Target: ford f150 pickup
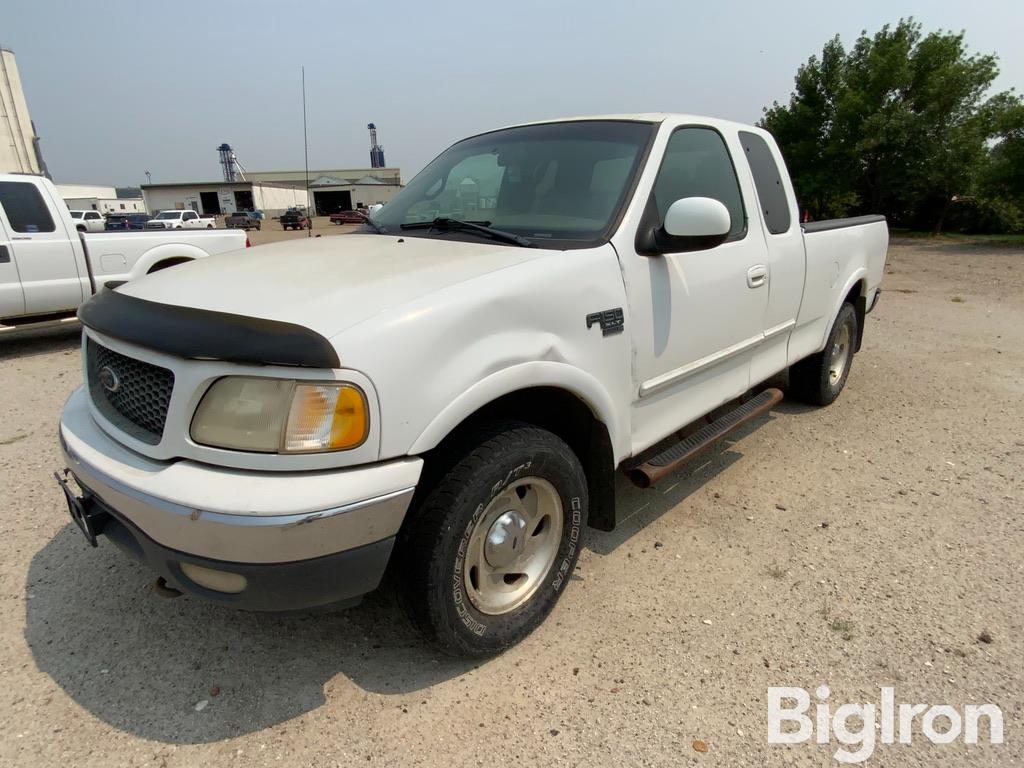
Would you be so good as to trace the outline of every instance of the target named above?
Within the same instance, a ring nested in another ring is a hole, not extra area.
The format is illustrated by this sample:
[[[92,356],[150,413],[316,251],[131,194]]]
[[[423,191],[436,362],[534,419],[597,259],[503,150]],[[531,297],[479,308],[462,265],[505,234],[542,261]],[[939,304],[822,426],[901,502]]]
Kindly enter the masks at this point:
[[[759,128],[688,115],[644,114],[546,122],[502,129],[461,140],[435,159],[390,202],[373,212],[362,233],[280,243],[185,265],[100,294],[82,307],[85,383],[65,404],[59,428],[67,470],[57,475],[73,518],[93,545],[101,534],[150,566],[166,588],[249,609],[296,609],[349,602],[377,587],[388,568],[412,622],[445,651],[470,657],[495,653],[520,640],[543,620],[570,582],[586,528],[615,528],[615,471],[649,486],[776,403],[783,393],[762,383],[789,369],[789,393],[819,406],[831,403],[844,387],[882,280],[888,235],[882,216],[800,224],[794,192],[773,137]]]
[[[243,248],[248,244],[245,233],[236,231],[155,233],[90,233],[76,231],[80,224],[70,214],[52,183],[45,178],[21,175],[0,175],[0,333],[48,324],[76,321],[75,312],[80,303],[109,283],[123,283],[145,274],[216,253]]]

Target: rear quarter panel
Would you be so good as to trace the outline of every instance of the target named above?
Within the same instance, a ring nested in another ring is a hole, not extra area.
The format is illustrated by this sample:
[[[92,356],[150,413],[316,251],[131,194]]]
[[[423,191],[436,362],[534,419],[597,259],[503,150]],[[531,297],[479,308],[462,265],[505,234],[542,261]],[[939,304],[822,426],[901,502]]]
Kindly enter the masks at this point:
[[[888,229],[885,220],[869,223],[815,232],[805,233],[806,269],[803,297],[795,328],[790,341],[789,360],[791,364],[823,348],[832,324],[845,298],[857,284],[861,283],[860,296],[869,297],[881,285],[888,243]]]

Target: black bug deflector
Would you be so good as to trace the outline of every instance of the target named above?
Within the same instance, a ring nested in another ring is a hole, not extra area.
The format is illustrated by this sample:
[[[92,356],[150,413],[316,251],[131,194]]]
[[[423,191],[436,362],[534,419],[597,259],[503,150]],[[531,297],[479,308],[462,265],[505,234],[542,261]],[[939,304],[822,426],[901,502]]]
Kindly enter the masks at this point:
[[[84,325],[103,334],[148,348],[185,358],[221,360],[228,362],[263,365],[285,365],[319,368],[340,368],[340,361],[336,351],[328,340],[315,331],[296,324],[227,313],[148,301],[112,289],[96,294],[79,309],[78,316]]]

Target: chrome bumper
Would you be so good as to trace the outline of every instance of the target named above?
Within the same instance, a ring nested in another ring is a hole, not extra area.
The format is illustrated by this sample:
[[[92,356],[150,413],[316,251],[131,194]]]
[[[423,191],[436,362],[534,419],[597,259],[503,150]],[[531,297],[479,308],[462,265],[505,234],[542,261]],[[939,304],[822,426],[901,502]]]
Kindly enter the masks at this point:
[[[206,465],[191,461],[157,462],[130,451],[105,434],[90,417],[84,390],[76,391],[65,406],[59,429],[66,466],[82,486],[161,547],[207,559],[250,564],[286,563],[332,555],[396,536],[412,497],[423,462],[412,458],[348,469],[304,472],[253,472]]]

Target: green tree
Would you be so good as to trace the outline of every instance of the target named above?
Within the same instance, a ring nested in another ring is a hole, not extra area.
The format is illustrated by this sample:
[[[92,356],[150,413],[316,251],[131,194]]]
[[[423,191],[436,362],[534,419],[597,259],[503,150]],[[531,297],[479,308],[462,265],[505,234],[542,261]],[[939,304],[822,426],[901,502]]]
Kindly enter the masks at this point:
[[[988,159],[988,141],[996,135],[1005,111],[1021,101],[1008,92],[985,98],[998,72],[995,55],[969,55],[962,33],[934,32],[925,35],[914,19],[905,19],[893,27],[886,25],[871,38],[864,31],[848,52],[836,36],[825,44],[820,58],[814,55],[799,69],[789,104],[768,107],[760,124],[776,136],[790,168],[801,205],[815,218],[879,212],[903,226],[941,228],[954,199],[972,194],[977,175]]]

